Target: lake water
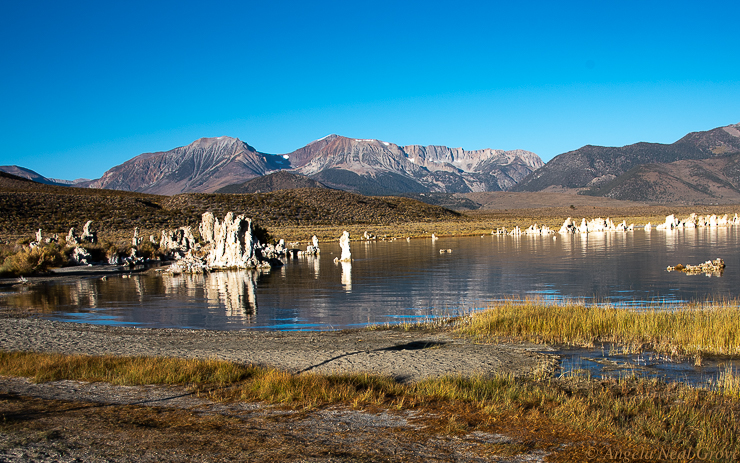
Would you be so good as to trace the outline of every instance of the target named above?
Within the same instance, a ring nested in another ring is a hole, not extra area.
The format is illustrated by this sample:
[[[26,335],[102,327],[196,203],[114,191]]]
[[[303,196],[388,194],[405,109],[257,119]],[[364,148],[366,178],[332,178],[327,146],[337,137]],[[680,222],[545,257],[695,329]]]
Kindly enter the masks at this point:
[[[366,242],[352,241],[352,264],[335,264],[332,260],[341,253],[337,243],[322,243],[320,256],[285,260],[285,266],[267,273],[248,271],[217,272],[206,275],[131,274],[81,280],[73,283],[43,283],[19,290],[5,290],[0,296],[0,307],[23,307],[37,312],[42,318],[65,321],[161,328],[297,330],[324,330],[443,317],[485,308],[495,301],[508,298],[539,298],[554,303],[575,299],[590,303],[612,303],[627,307],[737,298],[740,294],[740,226],[674,231],[642,231],[540,236],[493,236]],[[666,272],[667,265],[695,264],[721,257],[728,267],[721,277]]]

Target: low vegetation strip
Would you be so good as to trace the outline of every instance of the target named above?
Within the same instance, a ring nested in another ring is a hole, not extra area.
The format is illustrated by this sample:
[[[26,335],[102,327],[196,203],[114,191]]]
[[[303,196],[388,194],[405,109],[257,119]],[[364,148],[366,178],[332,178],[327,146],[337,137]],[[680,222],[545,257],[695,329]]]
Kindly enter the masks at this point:
[[[272,369],[238,365],[229,362],[181,359],[74,356],[51,354],[1,352],[0,357],[0,375],[30,377],[37,381],[60,380],[107,381],[119,384],[176,384],[188,386],[194,393],[216,401],[262,401],[302,409],[311,409],[338,405],[367,410],[414,410],[421,416],[436,416],[434,423],[425,423],[424,432],[430,432],[429,425],[442,434],[466,434],[479,431],[516,435],[529,446],[555,452],[550,460],[561,461],[609,460],[610,450],[594,455],[593,441],[606,448],[635,452],[658,448],[669,454],[683,451],[698,454],[722,449],[725,454],[740,454],[740,422],[735,418],[740,411],[739,399],[718,392],[634,378],[604,381],[588,381],[578,377],[555,378],[516,378],[509,376],[481,378],[446,377],[402,385],[386,377],[364,374],[342,375],[291,374]]]
[[[156,357],[127,357],[66,355],[53,353],[41,354],[34,354],[18,352],[0,352],[0,375],[19,376],[28,377],[37,382],[55,381],[65,379],[72,379],[96,382],[100,381],[120,385],[136,385],[151,384],[174,385],[201,384],[228,384],[245,379],[255,374],[256,369],[227,362],[212,360],[196,360]]]
[[[489,340],[499,337],[513,337],[527,341],[590,346],[597,342],[609,342],[639,350],[652,350],[663,353],[686,355],[740,355],[740,304],[737,300],[720,303],[696,303],[670,308],[663,307],[636,309],[570,303],[559,305],[547,304],[541,301],[523,301],[511,300],[496,305],[484,311],[467,318],[460,328],[461,333],[479,339]]]

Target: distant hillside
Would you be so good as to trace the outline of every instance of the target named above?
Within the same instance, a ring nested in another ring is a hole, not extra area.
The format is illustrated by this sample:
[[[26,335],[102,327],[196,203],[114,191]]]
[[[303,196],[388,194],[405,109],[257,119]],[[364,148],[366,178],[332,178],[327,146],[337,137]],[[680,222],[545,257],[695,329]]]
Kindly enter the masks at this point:
[[[458,214],[443,208],[429,205],[411,199],[394,197],[367,197],[351,193],[326,189],[306,188],[259,194],[184,194],[172,196],[163,196],[113,190],[67,187],[41,184],[0,172],[0,239],[21,236],[30,236],[41,227],[45,233],[66,234],[70,227],[82,227],[86,220],[94,220],[93,229],[108,232],[122,231],[129,235],[137,226],[145,233],[157,233],[161,229],[187,225],[198,226],[203,212],[210,211],[221,217],[230,211],[249,216],[265,227],[305,225],[393,224],[409,221],[422,222],[457,218]]]
[[[548,189],[590,189],[588,194],[607,194],[606,185],[615,182],[621,185],[619,197],[623,199],[648,200],[645,195],[637,191],[630,193],[625,190],[632,183],[617,179],[637,166],[648,164],[665,164],[683,160],[702,160],[726,156],[740,152],[740,123],[707,131],[690,133],[673,144],[641,143],[620,147],[585,146],[577,150],[559,155],[554,158],[543,167],[530,174],[514,187],[510,191],[540,191]],[[670,188],[682,188],[679,183]],[[642,177],[645,182],[649,177]],[[646,187],[643,181],[641,188]]]
[[[310,177],[331,188],[336,189],[356,192],[364,195],[368,195],[372,196],[402,194],[405,192],[420,192],[429,191],[423,185],[403,175],[391,172],[379,173],[373,176],[365,175],[361,175],[349,170],[332,168],[323,170]]]
[[[0,166],[0,171],[36,182],[51,185],[55,185],[66,186],[72,184],[72,181],[60,180],[48,178],[45,177],[32,170],[14,165],[10,166]]]
[[[304,176],[283,171],[279,171],[260,177],[253,179],[241,184],[230,185],[217,190],[216,193],[234,194],[253,193],[264,193],[287,189],[306,188],[328,188],[320,182]]]
[[[726,203],[740,202],[740,154],[701,160],[686,160],[663,164],[646,164],[635,167],[611,181],[593,187],[582,192],[585,194],[637,201],[647,201],[657,203],[672,203],[695,204]]]
[[[131,230],[135,227],[151,229],[176,226],[189,220],[181,211],[164,209],[158,202],[159,196],[111,190],[103,190],[42,184],[0,172],[0,238],[5,239],[9,236],[30,235],[40,228],[46,233],[55,233],[66,234],[71,227],[83,227],[85,220],[95,220],[95,229],[116,230]]]

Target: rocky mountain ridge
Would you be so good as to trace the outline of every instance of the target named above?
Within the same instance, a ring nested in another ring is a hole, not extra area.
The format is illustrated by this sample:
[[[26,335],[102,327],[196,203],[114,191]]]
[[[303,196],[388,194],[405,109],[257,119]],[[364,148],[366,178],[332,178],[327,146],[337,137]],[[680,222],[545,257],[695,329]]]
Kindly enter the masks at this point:
[[[510,188],[526,175],[545,164],[536,154],[522,150],[509,151],[489,149],[471,151],[443,146],[399,145],[375,139],[357,139],[331,135],[311,143],[300,149],[286,155],[295,172],[311,177],[335,188],[358,191],[365,194],[385,194],[415,192],[451,192],[500,191]]]
[[[202,138],[186,146],[163,152],[141,154],[124,163],[109,170],[99,179],[78,185],[93,188],[114,189],[147,193],[169,195],[187,192],[212,192],[219,188],[263,175],[268,172],[288,167],[288,162],[282,157],[259,152],[237,138],[225,137]]]
[[[405,147],[374,139],[355,139],[331,134],[283,156],[259,152],[244,142],[230,137],[202,138],[186,146],[163,152],[142,154],[109,170],[99,179],[79,185],[83,186],[170,195],[188,192],[214,192],[226,187],[226,191],[239,189],[228,185],[240,185],[249,180],[282,170],[308,177],[332,188],[368,194],[396,194],[410,192],[436,191],[447,192],[498,191],[510,188],[526,175],[544,164],[536,154],[521,150],[506,151],[489,149],[468,151],[458,148],[412,145]]]

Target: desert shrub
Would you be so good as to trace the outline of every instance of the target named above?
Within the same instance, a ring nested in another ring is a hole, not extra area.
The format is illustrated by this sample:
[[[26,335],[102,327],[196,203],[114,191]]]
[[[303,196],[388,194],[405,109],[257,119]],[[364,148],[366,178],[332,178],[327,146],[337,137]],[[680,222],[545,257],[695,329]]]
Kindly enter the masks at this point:
[[[107,260],[112,257],[121,256],[126,256],[130,255],[131,247],[130,245],[112,243],[107,241],[102,248],[107,250],[105,254]]]
[[[138,253],[143,257],[149,259],[153,259],[157,257],[164,257],[164,252],[160,251],[159,247],[150,241],[143,241],[138,247]]]
[[[17,246],[12,245],[8,244],[2,244],[4,245],[0,245],[0,262],[4,262],[5,258],[17,252],[18,251]]]
[[[44,246],[40,246],[33,249],[28,248],[24,248],[4,258],[3,263],[0,267],[0,276],[5,277],[9,277],[26,276],[38,273],[42,273],[53,267],[59,267],[68,263],[68,258],[65,254],[64,249],[55,243],[51,243]]]

